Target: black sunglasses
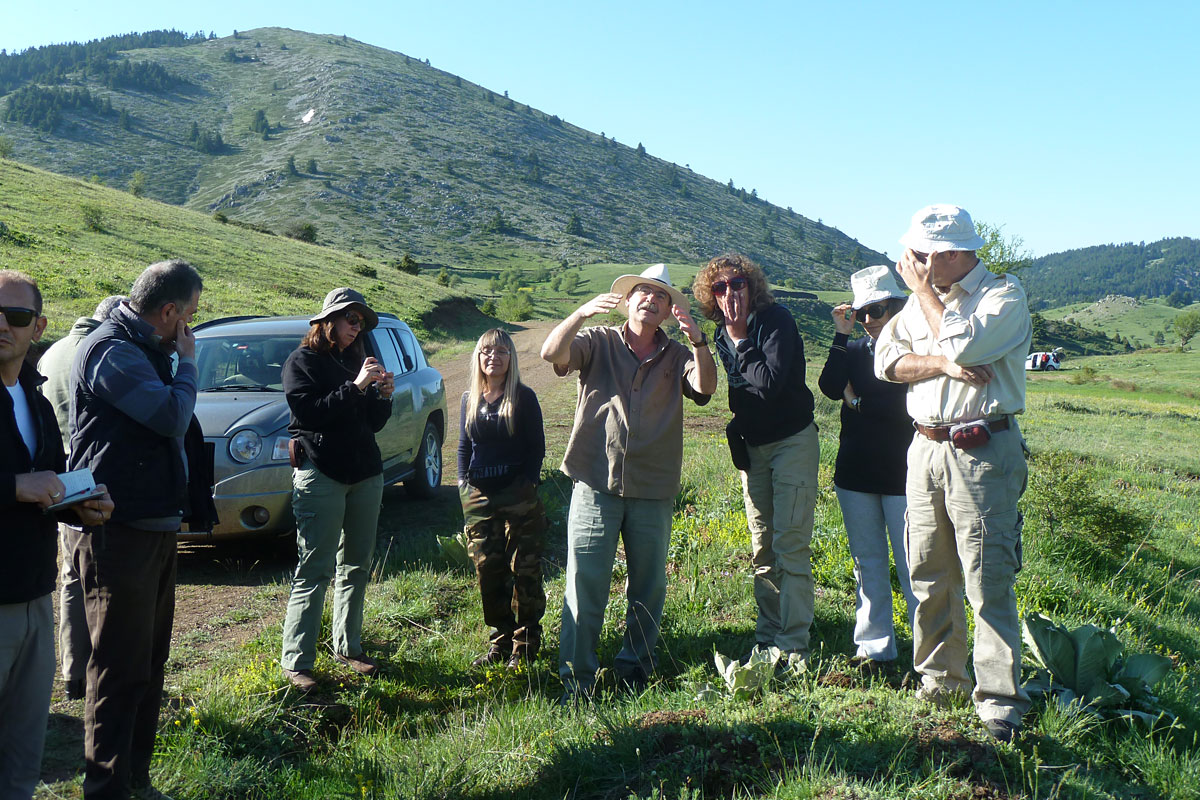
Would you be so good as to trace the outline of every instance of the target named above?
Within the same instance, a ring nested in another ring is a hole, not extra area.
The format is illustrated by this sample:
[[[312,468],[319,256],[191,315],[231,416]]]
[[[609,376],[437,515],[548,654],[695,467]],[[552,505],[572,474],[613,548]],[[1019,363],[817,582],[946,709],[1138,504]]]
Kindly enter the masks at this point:
[[[729,279],[728,281],[722,280],[716,281],[711,284],[711,291],[714,296],[725,296],[727,289],[738,291],[744,289],[747,285],[747,278],[738,276]]]
[[[0,307],[0,312],[9,326],[19,328],[29,326],[39,315],[35,310],[23,307],[9,306]]]
[[[354,311],[346,311],[343,318],[352,326],[362,327],[363,323],[363,317]]]
[[[881,319],[888,313],[889,305],[885,303],[878,303],[858,309],[855,313],[859,321],[865,321],[868,317],[876,319]]]

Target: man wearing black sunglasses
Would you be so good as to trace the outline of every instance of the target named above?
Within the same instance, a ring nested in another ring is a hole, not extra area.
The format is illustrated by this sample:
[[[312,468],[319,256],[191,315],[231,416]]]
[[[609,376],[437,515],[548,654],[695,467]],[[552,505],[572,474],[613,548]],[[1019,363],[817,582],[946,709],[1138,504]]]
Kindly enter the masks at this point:
[[[56,569],[56,517],[43,511],[62,500],[65,487],[57,475],[65,470],[65,456],[52,406],[37,390],[42,380],[27,357],[33,343],[39,340],[48,322],[41,314],[42,299],[35,281],[23,273],[0,270],[0,377],[5,387],[0,392],[0,580],[0,797],[31,797],[38,782],[54,672],[54,628],[52,598]],[[69,517],[72,522],[102,523],[113,507],[107,495],[70,507]]]
[[[194,410],[196,394],[195,338],[189,326],[198,306],[203,281],[186,261],[174,260],[152,264],[136,280],[129,295],[81,345],[73,364],[71,380],[74,414],[70,458],[72,468],[90,467],[97,481],[105,481],[117,504],[113,517],[103,528],[84,528],[73,553],[83,578],[85,610],[93,648],[87,667],[84,798],[94,798],[161,797],[150,785],[150,770],[173,620],[177,534],[185,521],[192,530],[208,530],[216,517],[212,499],[212,466]],[[179,358],[173,375],[171,353]]]
[[[1015,276],[991,274],[975,253],[984,244],[966,210],[953,205],[934,205],[918,211],[901,243],[907,248],[896,269],[913,293],[904,309],[885,326],[876,349],[875,370],[879,378],[908,384],[907,407],[917,429],[908,452],[906,547],[913,591],[918,603],[914,621],[914,666],[923,681],[918,696],[937,703],[972,690],[976,711],[993,739],[1012,741],[1030,701],[1020,683],[1021,637],[1014,584],[1021,564],[1021,518],[1017,505],[1026,481],[1025,445],[1015,422],[1025,405],[1024,361],[1033,335],[1025,293]],[[967,672],[968,642],[963,593],[975,611],[974,682]]]

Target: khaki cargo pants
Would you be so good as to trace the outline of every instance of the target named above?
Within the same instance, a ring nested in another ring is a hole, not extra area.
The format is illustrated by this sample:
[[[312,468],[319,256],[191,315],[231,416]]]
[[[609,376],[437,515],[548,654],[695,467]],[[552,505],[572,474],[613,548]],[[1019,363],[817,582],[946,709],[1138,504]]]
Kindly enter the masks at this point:
[[[906,546],[912,589],[918,602],[914,624],[914,665],[927,692],[969,691],[973,685],[966,671],[968,649],[964,594],[975,612],[974,681],[973,699],[981,719],[1001,719],[1018,726],[1030,700],[1020,684],[1021,637],[1014,586],[1021,563],[1021,518],[1016,505],[1025,488],[1027,473],[1023,441],[1014,423],[1007,431],[995,433],[986,445],[961,451],[948,442],[934,442],[917,432],[908,452]]]
[[[468,483],[460,488],[468,550],[476,568],[481,596],[484,620],[492,629],[490,638],[492,645],[533,659],[540,649],[542,629],[541,622],[546,606],[541,563],[547,524],[544,508],[535,485],[522,479],[494,491],[485,491]]]

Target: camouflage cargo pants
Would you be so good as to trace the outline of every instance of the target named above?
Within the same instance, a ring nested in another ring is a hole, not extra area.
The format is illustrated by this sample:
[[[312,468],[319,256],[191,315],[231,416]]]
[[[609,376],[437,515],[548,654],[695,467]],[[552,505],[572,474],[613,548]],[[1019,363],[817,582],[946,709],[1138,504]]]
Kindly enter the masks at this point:
[[[544,509],[535,485],[520,480],[501,489],[486,492],[469,484],[460,487],[468,550],[476,568],[481,595],[484,620],[492,629],[490,640],[494,646],[533,658],[539,651],[545,605],[541,561],[547,524]]]

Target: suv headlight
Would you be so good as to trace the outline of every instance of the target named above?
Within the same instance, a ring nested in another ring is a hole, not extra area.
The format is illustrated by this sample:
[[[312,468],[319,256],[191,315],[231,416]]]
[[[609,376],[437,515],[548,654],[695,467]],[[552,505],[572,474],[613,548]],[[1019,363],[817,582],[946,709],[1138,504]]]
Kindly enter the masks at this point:
[[[229,445],[230,456],[236,461],[243,463],[248,463],[255,460],[260,454],[262,450],[262,437],[256,432],[248,429],[237,432],[231,439]]]

